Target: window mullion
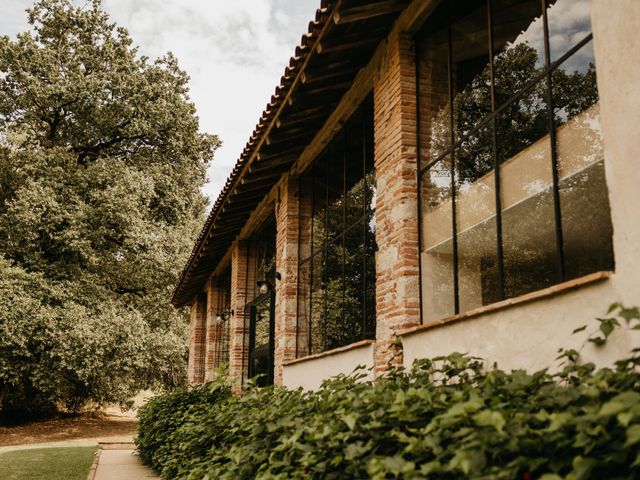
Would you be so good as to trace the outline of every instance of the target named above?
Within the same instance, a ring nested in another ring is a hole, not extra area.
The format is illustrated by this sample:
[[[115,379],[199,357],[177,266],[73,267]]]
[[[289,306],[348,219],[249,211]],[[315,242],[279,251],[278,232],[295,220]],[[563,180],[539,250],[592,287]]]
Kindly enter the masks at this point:
[[[498,294],[499,300],[505,299],[504,268],[503,234],[502,215],[500,161],[498,154],[497,123],[495,92],[495,74],[493,58],[494,47],[493,14],[493,4],[494,0],[487,0],[487,11],[489,46],[489,64],[490,86],[490,94],[492,125],[492,146],[494,165],[494,169],[496,217],[496,228],[497,238],[496,247],[498,267]]]
[[[553,198],[555,229],[559,282],[565,281],[566,276],[564,255],[564,242],[562,224],[559,185],[559,179],[557,145],[557,136],[554,119],[554,115],[551,68],[548,21],[546,0],[540,0],[542,5],[544,36],[544,53],[547,101],[548,124],[551,146],[552,177],[553,185]]]

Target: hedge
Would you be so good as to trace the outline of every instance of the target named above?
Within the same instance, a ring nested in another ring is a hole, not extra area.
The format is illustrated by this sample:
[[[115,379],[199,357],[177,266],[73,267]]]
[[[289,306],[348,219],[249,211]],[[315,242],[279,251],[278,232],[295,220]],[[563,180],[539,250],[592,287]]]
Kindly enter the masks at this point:
[[[141,457],[167,479],[383,479],[394,478],[462,479],[627,479],[640,478],[640,378],[636,348],[631,357],[618,361],[614,368],[596,369],[592,363],[579,363],[579,352],[572,350],[560,351],[565,364],[559,373],[514,371],[506,372],[494,367],[487,369],[479,359],[457,354],[416,362],[410,372],[397,371],[374,382],[365,381],[362,372],[329,380],[315,393],[279,388],[252,388],[244,395],[232,397],[224,383],[213,383],[188,391],[177,391],[154,399],[140,411],[140,431],[137,442]],[[601,346],[623,317],[632,325],[639,320],[638,310],[613,305],[616,316],[599,320],[599,330],[587,340]]]

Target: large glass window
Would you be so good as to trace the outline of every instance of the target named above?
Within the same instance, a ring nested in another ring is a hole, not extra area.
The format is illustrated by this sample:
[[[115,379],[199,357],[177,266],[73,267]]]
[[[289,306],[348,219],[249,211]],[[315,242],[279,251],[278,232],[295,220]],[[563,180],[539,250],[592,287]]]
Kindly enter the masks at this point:
[[[375,180],[373,168],[373,152],[372,101],[368,98],[319,157],[312,168],[300,181],[300,253],[298,293],[298,355],[302,356],[343,346],[362,339],[375,337],[375,225],[374,221],[375,203]]]
[[[275,284],[278,278],[275,267],[276,247],[276,223],[275,218],[272,214],[255,233],[247,240],[247,258],[245,318],[245,331],[247,335],[244,340],[243,349],[247,348],[248,360],[247,372],[249,377],[256,377],[257,386],[265,386],[273,383],[274,377],[275,319]]]
[[[230,299],[231,279],[231,273],[230,269],[226,269],[221,275],[212,279],[212,286],[214,290],[215,311],[214,314],[215,344],[211,346],[213,355],[213,365],[217,368],[224,368],[228,366],[229,358],[230,320],[232,316]]]
[[[419,138],[423,320],[434,320],[539,289],[596,271],[613,269],[612,229],[606,185],[591,30],[589,0],[484,0],[478,1],[444,0],[415,38],[418,79],[418,134]]]

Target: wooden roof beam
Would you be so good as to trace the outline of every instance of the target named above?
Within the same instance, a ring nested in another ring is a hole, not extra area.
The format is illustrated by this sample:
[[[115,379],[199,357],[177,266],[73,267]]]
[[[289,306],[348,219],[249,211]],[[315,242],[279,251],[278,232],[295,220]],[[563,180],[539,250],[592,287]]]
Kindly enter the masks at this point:
[[[335,24],[345,24],[362,21],[368,19],[398,12],[404,9],[409,3],[407,0],[386,0],[337,11],[333,15],[333,20]]]
[[[377,44],[382,40],[377,37],[366,37],[366,38],[349,42],[318,42],[316,49],[317,49],[318,54],[323,55],[345,52],[352,53],[357,50],[370,48],[372,45]]]

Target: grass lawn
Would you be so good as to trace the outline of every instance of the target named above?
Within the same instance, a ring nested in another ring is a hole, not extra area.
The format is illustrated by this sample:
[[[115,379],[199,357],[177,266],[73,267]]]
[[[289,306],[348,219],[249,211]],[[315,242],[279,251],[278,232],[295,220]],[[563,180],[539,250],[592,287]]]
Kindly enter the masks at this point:
[[[97,446],[90,447],[72,447],[27,449],[0,453],[0,475],[3,480],[86,480],[89,471],[94,458],[94,454],[97,450]]]

